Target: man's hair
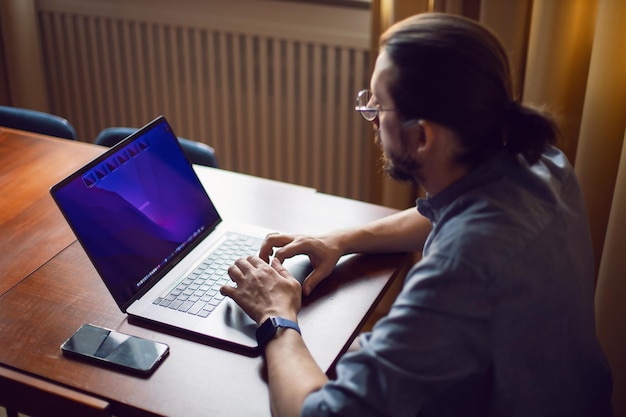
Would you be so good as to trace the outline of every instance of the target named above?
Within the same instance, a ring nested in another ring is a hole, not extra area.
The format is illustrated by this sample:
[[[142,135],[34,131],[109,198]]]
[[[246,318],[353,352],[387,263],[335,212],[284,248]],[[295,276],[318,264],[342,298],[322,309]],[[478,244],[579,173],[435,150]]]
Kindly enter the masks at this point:
[[[457,161],[475,166],[504,147],[514,154],[522,154],[530,164],[535,163],[547,145],[555,142],[558,134],[557,126],[547,113],[524,105],[514,96],[507,54],[495,35],[475,21],[455,15],[439,13],[426,13],[411,17],[395,24],[381,36],[380,47],[387,53],[394,65],[389,86],[390,92],[402,120],[406,121],[424,119],[444,125],[457,133],[463,149]]]

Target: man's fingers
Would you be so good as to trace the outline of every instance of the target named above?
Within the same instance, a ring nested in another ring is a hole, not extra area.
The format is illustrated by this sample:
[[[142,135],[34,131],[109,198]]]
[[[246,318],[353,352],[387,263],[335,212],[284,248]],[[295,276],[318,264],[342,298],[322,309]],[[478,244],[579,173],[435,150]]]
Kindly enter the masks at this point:
[[[306,296],[310,295],[312,292],[316,287],[324,278],[321,274],[316,274],[314,270],[304,281],[303,284],[303,294]]]
[[[269,265],[283,277],[288,278],[292,278],[292,276],[290,272],[285,268],[281,261],[277,258],[273,258],[271,264]]]
[[[247,256],[249,257],[241,258],[237,259],[231,267],[229,267],[229,272],[230,274],[231,268],[235,268],[239,269],[241,275],[245,275],[247,273],[251,270],[267,263],[257,256]],[[232,270],[235,272],[237,270]]]
[[[246,258],[241,258],[236,260],[233,265],[229,266],[228,273],[232,280],[237,283],[242,280],[246,275],[251,273],[258,269],[262,269],[267,267],[269,264],[257,256],[249,256]],[[282,266],[278,260],[275,260],[277,266],[282,268]]]
[[[223,285],[220,289],[220,293],[225,296],[232,298],[235,298],[233,297],[236,293],[236,289],[233,287],[229,285]]]
[[[260,258],[267,262],[269,258],[274,252],[274,247],[281,247],[287,244],[293,240],[293,236],[289,235],[282,234],[276,233],[269,233],[265,238],[261,246],[259,253]]]
[[[229,267],[227,272],[233,282],[237,283],[243,278],[244,274],[238,264],[237,266],[237,260],[234,264]]]

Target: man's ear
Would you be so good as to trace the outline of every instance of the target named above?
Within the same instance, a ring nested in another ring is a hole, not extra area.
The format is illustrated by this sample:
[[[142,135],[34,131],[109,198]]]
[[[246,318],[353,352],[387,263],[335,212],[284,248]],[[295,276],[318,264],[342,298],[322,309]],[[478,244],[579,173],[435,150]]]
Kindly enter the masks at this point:
[[[415,144],[414,148],[421,152],[429,152],[434,143],[435,133],[434,125],[430,122],[423,119],[419,119],[408,124],[406,128]]]

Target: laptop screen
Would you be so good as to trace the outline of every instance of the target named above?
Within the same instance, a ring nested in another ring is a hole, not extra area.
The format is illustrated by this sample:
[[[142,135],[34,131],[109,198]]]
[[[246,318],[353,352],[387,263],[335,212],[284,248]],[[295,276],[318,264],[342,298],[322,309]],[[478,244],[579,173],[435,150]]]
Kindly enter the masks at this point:
[[[52,188],[50,192],[118,305],[123,311],[139,292],[167,270],[220,222],[220,218],[166,120],[161,116],[138,132]]]

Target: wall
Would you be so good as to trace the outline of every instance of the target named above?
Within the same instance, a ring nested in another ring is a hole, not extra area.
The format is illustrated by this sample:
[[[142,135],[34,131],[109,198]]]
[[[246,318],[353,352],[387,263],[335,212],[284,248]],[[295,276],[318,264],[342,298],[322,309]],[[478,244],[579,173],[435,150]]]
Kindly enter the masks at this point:
[[[215,148],[223,168],[309,186],[325,192],[368,201],[371,197],[367,184],[359,179],[369,170],[372,148],[369,144],[369,127],[353,110],[355,92],[369,84],[369,10],[361,7],[344,7],[272,0],[182,0],[175,2],[158,0],[37,0],[36,4],[44,65],[51,112],[64,116],[73,123],[81,140],[93,141],[100,129],[111,126],[141,126],[162,113],[168,118],[179,136],[206,142]]]

